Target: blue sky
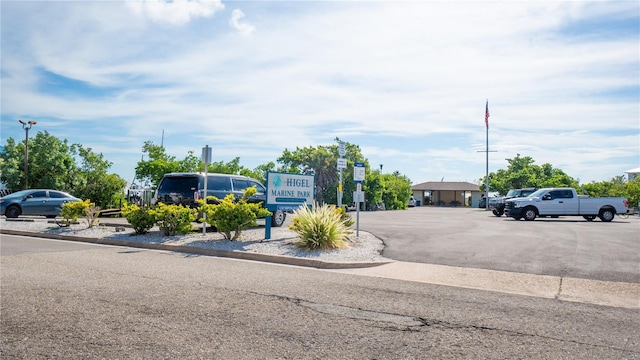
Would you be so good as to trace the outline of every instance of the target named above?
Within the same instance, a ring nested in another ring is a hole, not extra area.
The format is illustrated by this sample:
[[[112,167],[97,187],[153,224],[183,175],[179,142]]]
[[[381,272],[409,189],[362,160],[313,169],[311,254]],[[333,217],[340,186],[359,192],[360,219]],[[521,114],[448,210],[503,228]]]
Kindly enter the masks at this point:
[[[168,153],[181,159],[191,150],[197,155],[206,144],[213,148],[214,161],[229,161],[238,156],[248,169],[276,159],[288,148],[334,144],[335,137],[359,145],[374,168],[383,163],[383,172],[399,171],[416,183],[441,180],[477,182],[485,173],[485,101],[489,99],[490,172],[507,167],[506,158],[530,155],[538,164],[549,163],[583,182],[608,180],[640,165],[640,4],[636,1],[593,2],[589,1],[462,1],[170,1],[1,1],[1,145],[10,137],[21,141],[25,135],[17,119],[38,121],[29,134],[45,130],[56,137],[91,148],[113,163],[111,170],[131,182],[145,140],[164,145]]]

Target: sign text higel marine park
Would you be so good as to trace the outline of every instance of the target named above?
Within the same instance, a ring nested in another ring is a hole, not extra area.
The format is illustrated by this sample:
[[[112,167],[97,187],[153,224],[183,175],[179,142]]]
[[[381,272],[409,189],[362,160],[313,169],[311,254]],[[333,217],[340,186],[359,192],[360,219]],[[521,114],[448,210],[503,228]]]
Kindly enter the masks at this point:
[[[312,205],[314,201],[315,177],[312,175],[306,175],[286,173],[281,173],[269,172],[267,175],[267,207],[271,210],[294,210],[304,204]]]

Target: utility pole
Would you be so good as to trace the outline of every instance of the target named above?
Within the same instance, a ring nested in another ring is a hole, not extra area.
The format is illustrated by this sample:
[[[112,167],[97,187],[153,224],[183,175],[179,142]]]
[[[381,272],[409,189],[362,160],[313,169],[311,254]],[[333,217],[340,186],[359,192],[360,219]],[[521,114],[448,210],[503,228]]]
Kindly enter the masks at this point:
[[[23,129],[24,129],[26,134],[25,141],[25,147],[24,168],[24,177],[25,175],[24,184],[24,189],[27,190],[28,188],[28,138],[29,130],[32,126],[36,124],[36,122],[34,121],[30,121],[26,122],[22,120],[18,120],[22,125]]]

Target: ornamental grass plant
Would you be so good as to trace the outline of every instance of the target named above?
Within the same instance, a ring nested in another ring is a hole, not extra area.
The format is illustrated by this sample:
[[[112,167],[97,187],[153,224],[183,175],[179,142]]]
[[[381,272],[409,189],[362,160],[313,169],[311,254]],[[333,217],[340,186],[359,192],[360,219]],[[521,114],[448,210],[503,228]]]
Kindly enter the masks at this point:
[[[320,206],[316,205],[312,209],[307,206],[303,206],[293,212],[292,224],[288,227],[300,236],[295,243],[303,249],[312,250],[336,249],[348,247],[348,236],[354,232],[349,227],[353,222],[349,216],[345,216],[343,211],[331,205],[324,204]]]

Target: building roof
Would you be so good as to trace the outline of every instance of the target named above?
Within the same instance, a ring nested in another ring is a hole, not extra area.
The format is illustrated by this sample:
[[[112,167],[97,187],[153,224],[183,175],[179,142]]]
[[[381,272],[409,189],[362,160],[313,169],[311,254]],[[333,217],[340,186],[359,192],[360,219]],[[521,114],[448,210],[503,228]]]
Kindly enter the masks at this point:
[[[630,174],[640,174],[640,168],[636,168],[634,169],[633,169],[625,171],[625,173]]]
[[[435,181],[430,182],[426,182],[418,184],[412,186],[412,190],[433,191],[481,191],[478,185],[466,182],[453,182]]]

